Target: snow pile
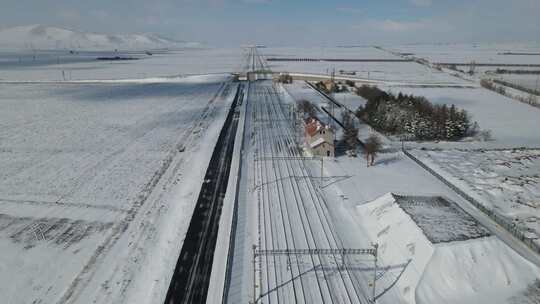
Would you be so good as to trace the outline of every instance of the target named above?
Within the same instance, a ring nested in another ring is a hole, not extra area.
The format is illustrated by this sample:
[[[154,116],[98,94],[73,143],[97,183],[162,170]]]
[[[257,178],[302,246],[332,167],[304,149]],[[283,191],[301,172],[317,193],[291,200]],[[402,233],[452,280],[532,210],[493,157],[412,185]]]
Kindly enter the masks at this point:
[[[398,288],[401,295],[407,303],[415,303],[415,291],[428,262],[434,253],[435,249],[431,242],[426,238],[422,231],[406,213],[396,204],[395,199],[392,194],[387,194],[370,203],[358,206],[357,211],[364,225],[365,229],[369,233],[372,240],[379,244],[379,253],[382,264],[388,266],[402,264],[411,258],[411,262],[394,288]],[[377,284],[380,286],[384,285],[388,286],[389,281]],[[382,291],[378,289],[377,292]]]
[[[369,203],[357,206],[359,221],[369,233],[372,240],[379,243],[381,266],[391,266],[402,265],[410,259],[411,261],[396,284],[390,291],[398,292],[405,303],[477,303],[481,300],[490,303],[505,302],[511,297],[523,292],[540,274],[538,269],[520,256],[495,237],[484,237],[461,241],[455,241],[435,244],[431,243],[416,223],[400,206],[392,194],[387,194]],[[383,288],[390,286],[392,278],[382,277],[378,283],[377,293],[382,292]],[[457,228],[452,226],[453,220],[446,221],[446,216],[441,216],[439,221],[447,230]],[[424,218],[435,214],[434,209],[424,213]],[[424,208],[416,208],[417,215]],[[437,232],[445,234],[439,226]],[[385,302],[385,294],[380,299]]]
[[[521,292],[540,275],[540,271],[495,237],[478,239],[438,245],[420,281],[416,292],[417,298],[417,303],[499,303],[508,303],[508,299]]]
[[[126,50],[137,49],[176,47],[197,47],[197,43],[175,41],[155,34],[116,34],[112,35],[108,34],[81,32],[62,28],[39,25],[27,25],[0,29],[0,47],[15,49],[86,49],[98,50],[105,49],[122,49]]]

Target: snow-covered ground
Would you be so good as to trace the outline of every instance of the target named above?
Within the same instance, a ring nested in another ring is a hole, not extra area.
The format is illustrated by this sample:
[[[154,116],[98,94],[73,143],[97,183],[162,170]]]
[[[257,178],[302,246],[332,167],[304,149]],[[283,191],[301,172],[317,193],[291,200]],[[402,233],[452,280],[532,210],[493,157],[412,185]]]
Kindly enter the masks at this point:
[[[487,207],[508,218],[524,231],[540,237],[540,150],[494,150],[468,151],[456,150],[434,151],[414,150],[413,154],[432,167],[441,170],[460,187]]]
[[[69,301],[80,303],[161,302],[165,294],[201,183],[216,140],[235,92],[235,87],[226,76],[216,77],[198,77],[162,83],[76,84],[0,84],[0,235],[0,293],[6,303],[51,303]]]

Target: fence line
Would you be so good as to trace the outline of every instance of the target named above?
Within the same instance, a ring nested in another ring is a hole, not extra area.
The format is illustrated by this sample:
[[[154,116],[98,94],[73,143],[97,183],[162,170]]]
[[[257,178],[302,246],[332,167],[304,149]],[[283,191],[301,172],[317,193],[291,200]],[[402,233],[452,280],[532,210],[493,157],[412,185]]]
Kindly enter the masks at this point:
[[[540,253],[540,245],[535,243],[532,238],[527,238],[523,232],[514,224],[506,218],[503,217],[491,209],[488,208],[450,182],[417,158],[410,153],[404,149],[402,149],[405,155],[411,159],[427,171],[449,187],[494,221],[501,226],[526,245],[533,250],[538,253]]]

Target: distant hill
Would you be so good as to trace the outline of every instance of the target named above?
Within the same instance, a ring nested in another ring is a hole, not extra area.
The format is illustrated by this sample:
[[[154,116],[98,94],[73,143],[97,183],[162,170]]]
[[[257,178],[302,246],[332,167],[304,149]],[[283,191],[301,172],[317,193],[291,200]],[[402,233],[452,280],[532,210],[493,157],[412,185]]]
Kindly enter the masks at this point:
[[[136,50],[166,48],[191,47],[196,47],[201,45],[199,43],[178,41],[160,36],[156,34],[108,34],[84,32],[62,28],[40,25],[29,25],[5,28],[0,28],[0,47],[11,49],[31,49],[54,50],[59,49],[82,50],[109,50],[113,49],[126,50]]]

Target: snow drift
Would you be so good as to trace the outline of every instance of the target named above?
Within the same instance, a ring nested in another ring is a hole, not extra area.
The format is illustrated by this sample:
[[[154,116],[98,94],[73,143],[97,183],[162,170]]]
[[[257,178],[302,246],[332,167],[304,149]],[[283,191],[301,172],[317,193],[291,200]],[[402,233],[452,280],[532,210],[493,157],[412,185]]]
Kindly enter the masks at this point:
[[[539,269],[527,261],[494,236],[487,236],[468,240],[434,243],[430,242],[423,231],[410,216],[400,206],[393,194],[387,194],[369,203],[357,206],[358,221],[365,227],[373,241],[379,244],[380,256],[383,266],[399,265],[411,261],[394,287],[392,292],[398,292],[405,303],[477,303],[485,301],[489,303],[506,303],[508,299],[524,291],[540,274]],[[381,279],[377,293],[381,292],[383,287],[389,285],[392,278]],[[441,225],[452,229],[452,223],[441,223]],[[432,215],[432,209],[426,216]],[[384,295],[380,298],[384,303]]]
[[[156,34],[111,34],[91,33],[41,25],[27,25],[0,29],[0,47],[12,49],[46,49],[50,50],[54,49],[87,50],[109,50],[114,49],[131,50],[183,47],[194,47],[199,45],[198,43],[178,41],[162,37]]]

